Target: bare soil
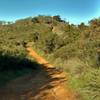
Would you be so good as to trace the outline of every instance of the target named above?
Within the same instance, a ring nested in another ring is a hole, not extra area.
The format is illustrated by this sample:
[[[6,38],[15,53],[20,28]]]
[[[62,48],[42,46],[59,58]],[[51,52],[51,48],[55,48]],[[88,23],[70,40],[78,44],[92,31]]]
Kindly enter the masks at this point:
[[[75,96],[73,92],[71,91],[67,85],[67,80],[68,80],[65,74],[63,73],[65,72],[60,71],[57,69],[52,65],[47,62],[43,57],[39,56],[36,52],[31,49],[33,48],[27,48],[27,50],[30,56],[34,57],[36,59],[37,63],[39,63],[41,67],[38,69],[34,71],[28,75],[26,75],[11,81],[5,86],[1,88],[0,89],[0,100],[75,100]]]

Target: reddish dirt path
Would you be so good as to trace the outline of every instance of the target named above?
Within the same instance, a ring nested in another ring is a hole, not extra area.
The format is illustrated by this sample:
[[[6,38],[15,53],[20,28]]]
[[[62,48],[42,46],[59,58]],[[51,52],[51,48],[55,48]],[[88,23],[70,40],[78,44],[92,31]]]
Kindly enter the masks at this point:
[[[66,86],[67,79],[65,75],[62,71],[56,70],[53,65],[49,64],[43,57],[39,56],[36,52],[31,49],[33,48],[27,48],[27,50],[31,56],[35,58],[38,63],[43,65],[43,66],[48,73],[48,76],[49,74],[52,79],[53,79],[57,78],[58,80],[59,81],[55,80],[53,81],[55,82],[49,83],[53,85],[54,83],[55,85],[53,88],[45,90],[50,92],[48,93],[50,94],[46,95],[48,98],[44,100],[75,100],[73,93],[69,90]],[[51,74],[50,69],[51,69],[51,72],[53,69],[54,71],[55,69],[54,73],[52,74]],[[50,98],[53,97],[55,98]],[[49,68],[49,72],[48,70]],[[63,82],[62,80],[63,78]]]
[[[1,88],[0,89],[0,100],[75,100],[74,94],[67,86],[66,88],[67,84],[67,79],[64,73],[63,72],[56,69],[44,59],[35,52],[30,48],[27,48],[27,50],[30,55],[31,56],[35,58],[36,60],[40,65],[39,65],[40,67],[36,70],[29,74],[25,76],[23,76],[14,80],[10,81],[7,85]]]

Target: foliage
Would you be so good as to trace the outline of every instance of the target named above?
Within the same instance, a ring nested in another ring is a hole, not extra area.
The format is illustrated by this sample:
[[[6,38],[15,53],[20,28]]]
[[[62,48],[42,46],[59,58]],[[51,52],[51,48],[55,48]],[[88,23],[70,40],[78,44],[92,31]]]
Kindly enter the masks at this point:
[[[2,80],[6,78],[2,76],[5,74],[14,73],[10,71],[12,70],[11,69],[16,69],[18,65],[21,69],[23,64],[24,66],[30,63],[31,63],[26,51],[26,46],[33,46],[37,51],[41,51],[44,56],[45,57],[56,66],[62,70],[63,70],[70,74],[71,78],[71,84],[81,96],[83,100],[87,100],[91,99],[92,100],[98,100],[100,99],[99,95],[100,91],[99,82],[100,84],[100,68],[99,70],[100,64],[100,18],[89,21],[89,25],[84,25],[86,24],[82,23],[79,25],[70,24],[61,19],[59,15],[54,16],[50,16],[38,15],[40,16],[26,18],[26,19],[17,20],[15,23],[3,24],[6,22],[0,21],[0,70],[10,69],[10,70],[3,73],[0,73],[0,80]],[[9,77],[14,75],[15,74],[11,74]],[[12,64],[14,66],[9,66]],[[21,71],[19,69],[17,72]],[[31,66],[34,66],[34,62],[33,65]]]

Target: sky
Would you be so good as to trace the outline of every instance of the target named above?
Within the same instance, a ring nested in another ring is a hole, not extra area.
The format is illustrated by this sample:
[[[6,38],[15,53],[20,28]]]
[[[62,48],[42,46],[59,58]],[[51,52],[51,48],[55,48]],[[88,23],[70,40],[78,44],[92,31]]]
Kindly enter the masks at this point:
[[[76,24],[80,24],[81,22],[88,23],[88,21],[94,18],[96,18],[100,17],[100,0],[0,0],[0,20],[10,21],[14,21],[20,19],[22,19],[28,17],[40,15],[52,15],[50,16],[56,15],[60,15],[62,19],[63,19],[71,23]]]

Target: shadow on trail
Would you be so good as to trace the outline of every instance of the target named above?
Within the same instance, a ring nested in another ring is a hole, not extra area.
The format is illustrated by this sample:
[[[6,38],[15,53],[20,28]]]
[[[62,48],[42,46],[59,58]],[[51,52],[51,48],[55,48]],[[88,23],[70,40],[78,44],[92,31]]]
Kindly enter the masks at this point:
[[[7,55],[3,55],[1,52],[0,55],[0,86],[5,85],[3,84],[7,84],[8,81],[9,83],[9,81],[21,76],[30,72],[32,72],[32,70],[36,70],[36,67],[37,69],[39,65],[35,62],[34,61],[30,61],[30,60],[26,58],[20,57],[11,56],[6,54]]]
[[[33,61],[31,61],[25,58],[21,58],[9,56],[8,55],[4,56],[0,55],[0,83],[7,83],[4,86],[0,87],[0,100],[38,100],[39,98],[38,99],[34,99],[36,96],[40,94],[43,96],[44,95],[46,95],[46,91],[47,90],[49,90],[56,86],[56,85],[65,81],[67,80],[63,77],[52,77],[52,75],[57,74],[59,74],[63,72],[53,68],[46,68],[45,65],[41,65]],[[41,94],[41,92],[43,92],[43,93]],[[43,99],[41,98],[40,98],[41,100]],[[43,91],[45,91],[44,93]]]

